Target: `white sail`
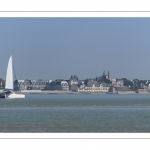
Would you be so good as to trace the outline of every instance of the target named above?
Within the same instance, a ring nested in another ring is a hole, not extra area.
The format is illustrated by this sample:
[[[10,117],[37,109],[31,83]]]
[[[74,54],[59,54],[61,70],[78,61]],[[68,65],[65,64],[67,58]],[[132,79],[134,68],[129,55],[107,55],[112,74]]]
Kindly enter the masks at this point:
[[[12,59],[12,55],[9,60],[7,69],[6,78],[6,82],[5,89],[7,89],[10,90],[8,89],[13,90],[13,70]]]
[[[13,68],[12,59],[12,55],[9,60],[7,70],[6,77],[5,92],[5,98],[11,99],[16,98],[25,98],[25,95],[21,94],[18,94],[14,93],[13,88]]]

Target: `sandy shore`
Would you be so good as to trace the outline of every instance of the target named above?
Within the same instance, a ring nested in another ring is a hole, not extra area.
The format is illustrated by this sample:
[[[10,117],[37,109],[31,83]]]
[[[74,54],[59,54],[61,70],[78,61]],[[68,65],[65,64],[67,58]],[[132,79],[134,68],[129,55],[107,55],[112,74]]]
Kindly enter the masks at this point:
[[[16,93],[29,94],[108,94],[106,93],[96,93],[86,92],[82,93],[80,92],[66,91],[29,91],[28,89],[28,91],[14,92]]]
[[[66,91],[40,91],[36,90],[38,91],[33,90],[35,91],[30,90],[26,91],[17,92],[15,93],[29,94],[80,94],[78,92]]]
[[[80,92],[66,91],[56,91],[58,90],[51,91],[45,90],[47,91],[35,90],[21,90],[23,91],[16,92],[14,93],[28,94],[114,94],[112,93],[100,93],[94,92],[96,93],[92,92],[82,92],[84,93]],[[145,92],[135,93],[130,93],[126,92],[128,93],[117,93],[120,94],[150,94],[149,92]],[[3,90],[0,90],[0,93],[3,93]]]

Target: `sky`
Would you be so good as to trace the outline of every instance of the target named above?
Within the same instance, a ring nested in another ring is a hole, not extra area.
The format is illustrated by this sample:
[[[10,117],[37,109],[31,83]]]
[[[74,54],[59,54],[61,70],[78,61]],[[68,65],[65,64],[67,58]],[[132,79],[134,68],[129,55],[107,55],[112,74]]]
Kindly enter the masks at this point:
[[[86,79],[98,77],[102,75],[104,70],[106,74],[109,70],[111,78],[124,78],[133,79],[150,80],[150,18],[107,18],[102,18],[0,18],[0,78],[5,79],[8,61],[10,56],[12,55],[16,75],[18,80],[25,79],[42,79],[44,80],[69,79],[71,75],[77,75],[79,79]]]

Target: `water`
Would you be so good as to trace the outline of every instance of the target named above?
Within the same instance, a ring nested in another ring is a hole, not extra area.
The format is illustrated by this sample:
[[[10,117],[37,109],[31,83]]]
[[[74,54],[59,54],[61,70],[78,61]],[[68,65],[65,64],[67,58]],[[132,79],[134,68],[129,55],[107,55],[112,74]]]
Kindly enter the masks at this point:
[[[0,99],[0,133],[16,133],[20,132],[25,133],[84,133],[139,133],[143,132],[150,133],[150,95],[130,94],[132,95],[100,94],[49,94],[45,95],[35,94],[26,95],[26,99]]]

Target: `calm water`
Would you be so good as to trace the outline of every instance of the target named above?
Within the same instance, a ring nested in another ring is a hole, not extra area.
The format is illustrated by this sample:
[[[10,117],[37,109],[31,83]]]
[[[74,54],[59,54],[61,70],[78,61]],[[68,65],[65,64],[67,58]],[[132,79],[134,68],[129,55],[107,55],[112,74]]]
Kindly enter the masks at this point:
[[[135,133],[145,132],[150,133],[150,95],[139,95],[137,94],[133,95],[93,94],[49,94],[45,95],[35,94],[26,95],[26,99],[0,99],[0,132],[11,132],[9,133],[16,132],[14,133],[21,132],[25,133],[27,132],[32,133],[36,132],[49,133],[55,132],[56,133],[64,132],[65,133],[73,132],[80,133],[120,133],[118,132],[125,133],[125,132],[130,133],[136,132]]]

